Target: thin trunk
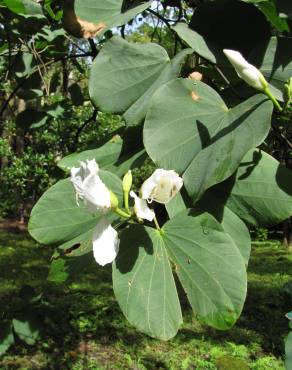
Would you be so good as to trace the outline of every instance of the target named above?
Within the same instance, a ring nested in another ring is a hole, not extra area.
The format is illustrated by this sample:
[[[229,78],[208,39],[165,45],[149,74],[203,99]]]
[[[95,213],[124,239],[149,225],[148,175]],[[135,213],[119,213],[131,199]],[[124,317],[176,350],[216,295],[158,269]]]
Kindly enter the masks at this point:
[[[282,244],[286,247],[290,249],[292,249],[292,221],[290,217],[289,219],[284,221],[283,224],[283,237]]]

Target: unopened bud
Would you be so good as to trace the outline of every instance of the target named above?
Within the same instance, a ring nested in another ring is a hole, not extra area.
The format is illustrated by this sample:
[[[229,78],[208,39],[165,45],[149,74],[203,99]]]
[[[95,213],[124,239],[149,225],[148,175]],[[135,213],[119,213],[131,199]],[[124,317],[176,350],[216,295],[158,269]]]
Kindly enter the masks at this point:
[[[131,189],[132,185],[132,180],[133,182],[131,170],[130,170],[124,175],[122,184],[123,188],[123,190],[125,193],[129,193]]]
[[[110,196],[111,208],[114,209],[118,208],[119,202],[117,197],[111,190],[110,192]]]
[[[246,83],[254,88],[264,92],[268,88],[268,84],[261,72],[257,68],[251,64],[247,62],[243,56],[237,51],[225,49],[223,51],[229,61],[235,69],[239,77],[243,79]]]
[[[292,97],[292,77],[290,77],[287,81],[284,86],[284,91],[283,96],[284,94],[284,100],[286,104],[290,104],[289,103]]]

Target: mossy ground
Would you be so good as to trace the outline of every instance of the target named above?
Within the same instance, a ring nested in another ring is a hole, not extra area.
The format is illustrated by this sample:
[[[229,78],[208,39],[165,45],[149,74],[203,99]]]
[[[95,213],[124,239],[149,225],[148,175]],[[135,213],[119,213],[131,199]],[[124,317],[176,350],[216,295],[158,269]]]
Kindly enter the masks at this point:
[[[243,313],[234,328],[227,332],[222,332],[200,325],[193,316],[189,307],[184,307],[184,325],[175,338],[167,342],[152,339],[136,331],[124,318],[115,300],[111,287],[111,267],[100,268],[93,263],[74,280],[62,285],[49,284],[46,279],[51,252],[50,248],[37,245],[25,233],[12,233],[0,231],[0,318],[13,316],[19,308],[18,292],[23,284],[32,285],[39,293],[43,292],[43,301],[46,308],[42,317],[44,329],[42,339],[34,346],[30,347],[21,343],[14,345],[0,360],[0,369],[68,369],[72,370],[95,369],[201,369],[238,370],[242,369],[263,370],[283,370],[284,336],[288,333],[288,322],[284,315],[292,308],[291,296],[285,293],[284,284],[292,280],[292,254],[275,243],[254,246],[249,267],[248,296]]]

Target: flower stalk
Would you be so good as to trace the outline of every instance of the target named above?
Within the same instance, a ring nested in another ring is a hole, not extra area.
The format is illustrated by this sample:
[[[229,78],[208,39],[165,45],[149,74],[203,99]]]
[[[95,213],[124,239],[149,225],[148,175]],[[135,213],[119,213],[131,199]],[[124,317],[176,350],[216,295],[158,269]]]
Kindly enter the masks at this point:
[[[283,110],[279,103],[276,99],[271,92],[268,87],[263,90],[263,91],[269,98],[273,103],[276,108],[279,112],[282,112]]]

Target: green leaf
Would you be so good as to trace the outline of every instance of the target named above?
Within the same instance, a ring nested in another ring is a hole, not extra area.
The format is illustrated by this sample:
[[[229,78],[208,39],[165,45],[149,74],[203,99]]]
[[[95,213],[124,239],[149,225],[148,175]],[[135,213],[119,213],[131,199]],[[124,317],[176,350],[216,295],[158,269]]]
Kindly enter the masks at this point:
[[[163,241],[160,234],[155,229],[138,225],[132,225],[122,233],[119,253],[113,265],[113,284],[115,295],[124,314],[129,321],[141,331],[153,337],[165,340],[172,338],[176,333],[182,321],[180,306],[172,272]]]
[[[29,233],[39,242],[45,244],[60,244],[69,241],[90,230],[97,224],[100,214],[94,214],[90,213],[86,206],[80,200],[80,207],[77,206],[74,188],[69,179],[65,179],[60,181],[44,193],[32,210],[29,223]],[[118,177],[111,173],[106,171],[100,171],[100,176],[107,186],[110,189],[117,195],[120,200],[122,199],[122,188],[121,181]]]
[[[246,266],[248,265],[251,249],[251,240],[248,228],[246,226],[243,221],[222,202],[211,193],[207,191],[204,195],[195,206],[195,210],[200,210],[204,212],[207,212],[213,216],[221,225],[225,231],[232,239],[234,243],[238,248],[243,258]]]
[[[286,19],[281,18],[278,14],[277,8],[274,0],[241,0],[245,2],[251,3],[258,7],[266,17],[269,22],[279,31],[281,32],[288,31],[289,33],[289,27]]]
[[[271,117],[273,109],[272,103],[263,95],[255,95],[234,108],[230,109],[220,123],[220,128],[212,138],[205,148],[200,151],[190,164],[184,174],[184,183],[189,195],[195,200],[199,198],[207,189],[214,185],[223,181],[235,172],[245,154],[251,149],[261,144],[268,134],[271,123]]]
[[[101,23],[105,25],[106,29],[109,29],[113,27],[120,26],[127,23],[138,14],[142,12],[146,9],[151,5],[152,1],[138,1],[138,6],[131,6],[128,11],[124,11],[123,6],[124,0],[104,0],[100,1],[92,0],[75,0],[74,5],[75,12],[77,16],[83,20],[97,24]]]
[[[145,161],[147,157],[148,157],[146,152],[145,149],[143,149],[136,152],[125,155],[120,157],[116,163],[108,168],[110,171],[114,172],[117,176],[121,177],[123,175],[130,169],[139,168]]]
[[[257,226],[269,226],[277,224],[283,221],[292,215],[292,192],[291,188],[292,178],[292,172],[279,163],[278,161],[263,151],[257,149],[249,151],[242,161],[239,167],[235,177],[221,184],[213,189],[217,197],[221,199],[231,210],[248,223]]]
[[[36,2],[32,0],[4,0],[4,4],[13,12],[21,15],[34,16],[41,18],[44,18],[41,5]]]
[[[209,141],[211,136],[218,130],[218,126],[228,110],[224,102],[221,98],[214,90],[204,83],[197,81],[195,82],[188,79],[176,79],[162,86],[153,96],[148,110],[144,127],[144,144],[147,151],[154,162],[163,168],[168,169],[174,169],[181,174],[187,167],[193,158]],[[193,91],[196,95],[193,100],[192,95]],[[194,100],[197,96],[199,100]]]
[[[80,161],[95,159],[99,166],[105,169],[114,164],[118,159],[120,155],[122,149],[123,141],[120,136],[116,136],[112,138],[112,139],[102,146],[96,149],[87,150],[79,153],[74,153],[65,157],[58,162],[58,167],[66,171],[71,168],[80,166]]]
[[[182,196],[181,193],[177,193],[177,195],[167,203],[165,205],[167,212],[170,218],[172,218],[176,216],[179,213],[187,209],[187,208],[184,201]]]
[[[161,86],[179,75],[181,68],[186,56],[192,53],[194,51],[191,49],[184,49],[175,56],[165,67],[162,71],[160,75],[150,88],[146,90],[144,94],[138,98],[134,104],[125,112],[123,116],[129,125],[134,125],[140,123],[144,119],[148,109],[151,98],[157,89]]]
[[[13,343],[14,345],[14,336],[12,330],[12,323],[10,322],[5,322],[2,320],[0,328],[0,356],[7,352],[7,351]]]
[[[13,68],[13,72],[14,72],[17,78],[20,78],[28,76],[32,71],[35,64],[36,64],[32,53],[23,52],[16,55],[14,64]]]
[[[244,261],[237,247],[229,235],[225,233],[221,225],[210,215],[206,213],[193,217],[190,211],[187,215],[182,212],[163,225],[163,239],[170,256],[176,266],[176,272],[180,280],[194,311],[203,322],[216,328],[224,330],[234,325],[242,310],[246,295],[247,278]]]
[[[146,114],[150,98],[161,85],[177,76],[179,74],[182,62],[187,54],[191,53],[190,49],[185,50],[175,57],[173,61],[170,60],[166,52],[161,46],[151,43],[136,44],[130,43],[118,37],[114,37],[108,41],[94,61],[91,70],[89,84],[89,92],[92,100],[96,107],[103,111],[114,113],[124,113],[124,117],[129,125],[139,124]]]
[[[286,370],[292,370],[292,333],[291,331],[286,339],[285,344],[285,356],[286,354],[285,364]]]
[[[255,64],[259,68],[270,84],[272,88],[273,93],[278,100],[283,100],[282,94],[285,82],[292,76],[292,48],[290,47],[291,39],[287,37],[278,37],[272,37],[267,45],[262,45],[257,48],[251,56],[251,62]]]
[[[13,319],[13,326],[15,334],[23,341],[27,344],[30,345],[34,345],[39,338],[40,340],[40,328],[38,320],[37,320],[33,317],[28,317],[30,318],[24,317],[26,318],[18,319]]]
[[[92,232],[83,234],[83,237],[87,239],[81,242],[77,249],[73,250],[68,254],[59,258],[53,260],[50,266],[49,274],[47,280],[51,282],[57,283],[61,283],[65,282],[69,278],[71,278],[77,275],[90,265],[94,263],[94,260],[92,252]]]
[[[65,118],[66,110],[64,106],[62,103],[56,103],[45,107],[44,110],[45,112],[53,118],[57,119],[60,118]]]
[[[180,22],[171,28],[176,32],[180,38],[186,42],[197,54],[204,58],[213,63],[218,63],[218,58],[219,50],[216,46],[211,43],[206,41],[205,38],[195,31],[189,28],[187,24]]]
[[[272,103],[263,95],[256,95],[232,109],[228,109],[219,95],[212,89],[202,82],[195,82],[185,79],[178,79],[170,82],[159,89],[153,96],[146,118],[144,129],[144,142],[146,150],[154,162],[163,168],[176,170],[179,174],[186,171],[184,175],[185,184],[190,196],[196,199],[202,195],[206,189],[215,184],[222,181],[228,177],[235,171],[241,160],[248,150],[260,144],[269,132],[272,109]]]

